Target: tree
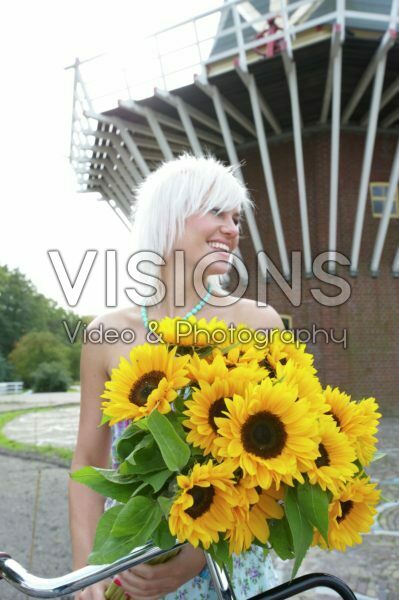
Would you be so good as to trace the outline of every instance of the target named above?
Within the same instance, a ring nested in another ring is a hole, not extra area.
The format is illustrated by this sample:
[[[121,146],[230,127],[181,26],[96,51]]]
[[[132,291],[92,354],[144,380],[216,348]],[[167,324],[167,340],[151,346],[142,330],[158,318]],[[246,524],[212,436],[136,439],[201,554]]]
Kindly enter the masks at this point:
[[[53,333],[46,331],[31,331],[23,336],[17,343],[14,349],[9,356],[10,362],[14,365],[16,374],[24,383],[25,387],[31,387],[33,383],[33,374],[42,363],[49,363],[56,362],[62,364],[70,374],[70,365],[68,349]]]

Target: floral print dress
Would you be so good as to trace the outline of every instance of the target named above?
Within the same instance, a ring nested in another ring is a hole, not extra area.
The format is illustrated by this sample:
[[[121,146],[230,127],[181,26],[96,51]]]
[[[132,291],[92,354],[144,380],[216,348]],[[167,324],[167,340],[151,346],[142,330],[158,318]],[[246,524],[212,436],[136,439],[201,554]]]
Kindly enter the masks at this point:
[[[237,600],[244,600],[274,587],[280,583],[277,573],[273,566],[271,556],[264,557],[262,548],[252,545],[249,551],[239,556],[233,555],[233,572],[232,585]],[[164,596],[162,600],[217,600],[217,594],[208,568],[204,567],[200,573],[173,592]],[[116,444],[125,429],[131,421],[122,421],[112,426],[112,467],[117,469],[118,465],[116,454]],[[115,502],[107,498],[105,509],[110,508]]]

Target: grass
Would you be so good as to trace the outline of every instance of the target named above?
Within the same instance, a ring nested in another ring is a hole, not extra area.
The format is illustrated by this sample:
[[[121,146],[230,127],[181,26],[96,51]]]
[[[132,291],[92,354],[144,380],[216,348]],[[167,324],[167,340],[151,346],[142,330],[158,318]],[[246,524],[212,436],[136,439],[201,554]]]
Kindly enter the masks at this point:
[[[37,412],[45,410],[52,410],[60,406],[54,407],[33,408],[11,411],[0,413],[0,447],[16,455],[21,454],[25,454],[34,455],[38,458],[43,457],[60,459],[66,463],[70,463],[73,453],[71,450],[50,445],[37,446],[32,444],[27,444],[15,441],[10,439],[4,434],[3,430],[6,424],[19,416],[32,412]],[[67,407],[71,405],[63,405]]]

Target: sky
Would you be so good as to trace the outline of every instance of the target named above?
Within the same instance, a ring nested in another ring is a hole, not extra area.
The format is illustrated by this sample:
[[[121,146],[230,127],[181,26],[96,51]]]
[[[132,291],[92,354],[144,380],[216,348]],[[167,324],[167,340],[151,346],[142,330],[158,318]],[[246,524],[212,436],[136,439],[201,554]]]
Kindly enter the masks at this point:
[[[202,12],[220,6],[221,0],[179,0],[157,1],[115,0],[106,2],[102,0],[60,0],[56,2],[48,0],[14,0],[2,7],[0,34],[2,89],[0,104],[2,119],[0,148],[2,171],[0,195],[0,265],[13,269],[17,268],[31,280],[39,292],[56,301],[58,305],[83,315],[97,315],[109,310],[105,305],[105,250],[116,249],[118,258],[118,306],[128,306],[129,302],[122,289],[130,284],[126,274],[126,263],[130,253],[131,234],[105,202],[101,202],[97,193],[79,194],[75,175],[68,161],[72,109],[73,71],[64,69],[78,57],[82,60],[105,52],[117,57],[132,56],[132,61],[143,59],[135,50],[140,38]],[[91,273],[78,303],[74,308],[68,305],[48,256],[48,250],[59,250],[71,279],[75,277],[86,250],[98,251]]]

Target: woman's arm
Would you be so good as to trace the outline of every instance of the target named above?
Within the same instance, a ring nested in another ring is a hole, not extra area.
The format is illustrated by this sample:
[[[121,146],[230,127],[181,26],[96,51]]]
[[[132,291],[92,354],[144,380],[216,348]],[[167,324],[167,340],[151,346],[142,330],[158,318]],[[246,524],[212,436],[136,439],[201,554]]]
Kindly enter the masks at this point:
[[[105,366],[106,347],[89,343],[83,345],[81,357],[81,397],[80,418],[77,442],[70,470],[74,471],[88,465],[104,468],[108,468],[111,440],[109,427],[98,427],[101,419],[101,403],[100,396],[103,392],[105,382],[108,378]],[[72,546],[73,568],[78,569],[87,565],[87,560],[92,548],[97,523],[104,510],[104,497],[98,494],[80,483],[69,480],[69,518]],[[104,583],[90,588],[93,592],[78,595],[78,599],[103,598]],[[100,590],[97,596],[94,590],[96,586]]]

